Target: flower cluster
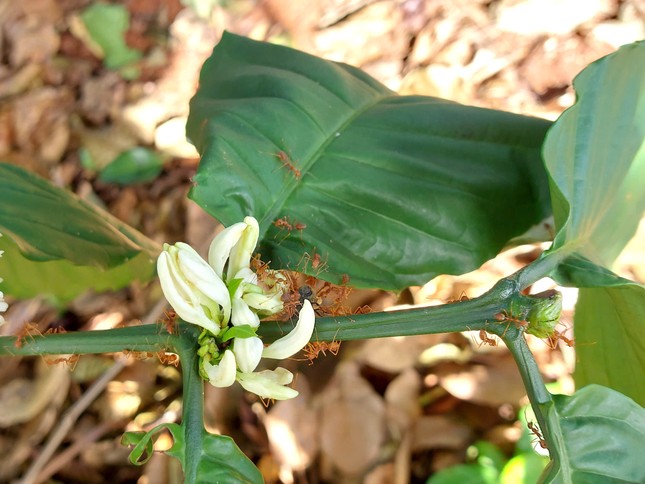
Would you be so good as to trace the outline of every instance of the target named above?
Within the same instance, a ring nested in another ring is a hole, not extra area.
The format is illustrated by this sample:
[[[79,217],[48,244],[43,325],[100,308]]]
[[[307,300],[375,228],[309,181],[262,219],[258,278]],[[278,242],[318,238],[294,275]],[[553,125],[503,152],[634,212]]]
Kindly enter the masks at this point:
[[[179,242],[172,246],[165,244],[157,263],[158,273],[164,294],[180,318],[187,322],[200,326],[203,330],[199,338],[200,374],[214,386],[223,387],[232,385],[236,380],[247,390],[264,398],[280,400],[296,397],[299,392],[287,386],[293,379],[293,375],[284,368],[254,372],[262,358],[285,359],[300,351],[309,341],[314,330],[315,315],[310,303],[306,299],[301,309],[296,327],[289,333],[265,348],[256,331],[262,318],[281,312],[283,308],[282,295],[287,286],[285,277],[277,271],[265,271],[261,283],[251,267],[251,257],[259,238],[259,225],[254,217],[246,217],[243,222],[232,225],[216,236],[210,245],[207,263],[189,245]]]
[[[8,308],[8,304],[4,301],[4,295],[2,291],[0,291],[0,313],[5,312]],[[0,325],[4,324],[5,321],[2,315],[0,314]],[[4,251],[0,250],[0,257],[2,256],[3,252]],[[4,281],[3,280],[0,276],[0,282]],[[1,238],[2,234],[0,234]]]

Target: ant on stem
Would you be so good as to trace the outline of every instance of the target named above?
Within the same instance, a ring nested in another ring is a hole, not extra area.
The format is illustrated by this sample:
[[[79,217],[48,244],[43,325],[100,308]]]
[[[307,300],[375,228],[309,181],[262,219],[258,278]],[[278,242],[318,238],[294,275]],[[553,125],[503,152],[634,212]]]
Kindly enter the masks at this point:
[[[495,319],[500,323],[507,322],[509,323],[506,328],[502,336],[505,336],[506,332],[510,323],[514,324],[518,330],[525,330],[529,325],[528,321],[521,319],[517,318],[510,314],[505,310],[501,312],[494,315]]]
[[[532,434],[534,434],[538,442],[540,447],[543,449],[547,449],[547,446],[545,441],[538,427],[534,422],[528,421],[527,420],[527,425]]]
[[[481,340],[481,344],[486,344],[493,347],[496,347],[498,343],[496,342],[498,341],[493,338],[489,337],[488,334],[485,329],[481,329],[479,332],[479,337]]]
[[[309,361],[309,366],[313,365],[314,360],[318,358],[320,355],[327,356],[327,351],[334,356],[338,355],[340,349],[341,341],[337,341],[335,340],[338,330],[331,342],[321,341],[309,342],[303,350],[305,358],[296,361]]]

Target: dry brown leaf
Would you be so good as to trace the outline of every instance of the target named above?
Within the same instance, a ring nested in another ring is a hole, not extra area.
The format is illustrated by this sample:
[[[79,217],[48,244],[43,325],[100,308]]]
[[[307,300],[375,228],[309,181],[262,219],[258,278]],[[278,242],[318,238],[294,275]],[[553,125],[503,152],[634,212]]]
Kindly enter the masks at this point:
[[[413,439],[412,448],[413,452],[440,448],[445,449],[460,449],[465,447],[469,443],[472,438],[472,431],[470,427],[450,417],[442,415],[424,416],[417,420],[416,424],[413,429]]]
[[[427,348],[443,340],[443,335],[422,335],[411,337],[398,337],[371,339],[365,342],[358,356],[359,361],[380,370],[392,373],[398,373],[415,365],[423,351]]]
[[[15,142],[18,148],[28,154],[36,156],[48,166],[60,161],[68,146],[70,136],[69,115],[73,107],[74,97],[73,92],[67,88],[44,87],[37,90],[32,91],[16,99],[13,105],[13,114],[15,137]]]
[[[507,403],[517,405],[526,393],[517,367],[510,354],[479,355],[477,360],[483,363],[471,364],[466,366],[452,363],[445,363],[437,367],[435,371],[439,379],[440,385],[457,398],[467,401],[489,406],[497,406]]]
[[[586,66],[599,58],[612,52],[613,48],[607,44],[596,41],[592,38],[582,39],[576,36],[551,38],[541,43],[530,53],[520,69],[520,74],[526,79],[533,90],[539,94],[544,94],[550,89],[559,88],[571,84],[575,76]]]
[[[70,382],[70,373],[67,367],[61,364],[48,366],[42,361],[38,361],[36,377],[31,380],[21,378],[13,379],[0,388],[0,428],[5,428],[28,421],[42,413],[46,407],[50,406],[54,400],[59,400],[66,397]]]
[[[422,380],[418,372],[414,368],[409,368],[405,370],[389,384],[385,392],[386,411],[388,420],[388,426],[395,438],[400,438],[418,417],[421,412],[419,401],[419,393],[421,388]]]
[[[368,467],[376,461],[385,438],[385,405],[382,398],[375,392],[367,381],[360,376],[358,366],[354,361],[340,363],[333,379],[320,397],[321,411],[321,451],[330,462],[344,474],[356,476],[366,471]]]
[[[296,380],[295,388],[300,392],[298,398],[277,402],[269,411],[263,421],[267,432],[272,453],[274,458],[280,467],[280,476],[283,482],[293,481],[293,472],[304,471],[313,461],[319,450],[319,436],[320,428],[318,418],[318,412],[311,406],[311,396],[308,383],[304,375],[300,374]]]

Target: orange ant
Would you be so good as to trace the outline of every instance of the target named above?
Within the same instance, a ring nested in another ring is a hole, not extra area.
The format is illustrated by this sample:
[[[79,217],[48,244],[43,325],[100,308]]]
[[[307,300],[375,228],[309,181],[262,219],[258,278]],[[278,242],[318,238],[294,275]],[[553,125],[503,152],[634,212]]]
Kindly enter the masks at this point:
[[[567,346],[571,348],[575,346],[575,340],[567,337],[564,333],[559,331],[555,330],[552,335],[547,338],[547,344],[551,349],[555,349],[559,340],[563,341]]]
[[[286,152],[280,150],[274,155],[279,159],[282,164],[282,166],[288,169],[293,172],[295,178],[298,180],[301,178],[301,172],[293,163],[290,159]]]
[[[347,298],[352,288],[345,286],[341,286],[317,279],[311,276],[305,280],[305,284],[298,288],[298,292],[300,296],[300,304],[307,298],[312,304],[312,306],[318,316],[345,316],[353,313],[350,310],[342,305]]]
[[[48,366],[50,366],[59,363],[65,363],[70,371],[74,371],[75,368],[80,358],[80,354],[73,354],[68,357],[59,357],[54,359],[43,357],[43,359]]]
[[[317,274],[324,270],[327,264],[322,259],[321,255],[314,250],[313,256],[306,252],[303,255],[303,256],[298,264],[299,267],[304,260],[304,268],[303,272],[306,272],[308,264],[311,263],[311,267]]]
[[[362,314],[367,314],[372,312],[372,310],[370,306],[368,305],[364,305],[359,307],[354,310],[353,314],[357,315]]]
[[[170,310],[164,312],[165,317],[162,322],[165,326],[167,333],[174,334],[176,327],[176,322],[177,314],[174,310],[170,309]]]
[[[325,357],[328,350],[333,356],[337,356],[339,351],[341,342],[339,341],[333,341],[329,343],[324,341],[322,342],[318,342],[308,343],[304,350],[304,355],[306,360],[308,360],[310,365],[313,365],[313,360],[318,358],[321,352]]]
[[[446,304],[450,304],[468,301],[471,299],[466,295],[466,293],[462,291],[458,299],[449,299],[446,303]]]
[[[165,324],[167,332],[171,334],[175,333],[176,325],[177,313],[173,310],[170,310],[166,313],[167,319]]]
[[[269,266],[269,262],[263,262],[261,259],[261,254],[258,253],[253,256],[251,260],[251,266],[253,270],[258,276],[259,279],[262,280],[267,276],[267,272],[270,271]]]
[[[137,360],[144,360],[153,356],[153,353],[147,352],[141,352],[129,350],[128,351],[127,349],[122,351],[122,352],[126,358],[132,357]]]
[[[31,323],[27,323],[19,335],[16,336],[16,340],[14,343],[14,347],[18,348],[22,348],[27,338],[31,338],[33,340],[35,336],[42,336],[42,334],[38,328],[36,324]]]
[[[527,425],[529,429],[535,436],[538,442],[540,447],[543,449],[547,449],[547,446],[545,441],[539,429],[535,423],[530,421],[527,421]]]
[[[173,353],[166,352],[162,350],[157,352],[157,356],[161,364],[168,365],[172,365],[178,368],[180,360],[178,355]]]
[[[508,314],[506,310],[503,311],[494,315],[495,319],[501,323],[508,321],[510,325],[510,323],[514,323],[518,330],[525,330],[529,325],[528,321],[520,319]],[[509,327],[507,326],[502,336],[504,336]]]
[[[289,231],[293,230],[293,226],[289,223],[287,215],[273,222],[273,225],[278,228],[281,229],[285,228]]]
[[[313,361],[318,358],[321,353],[325,356],[327,356],[327,351],[334,356],[338,355],[340,349],[341,341],[337,341],[335,340],[338,330],[331,342],[321,341],[309,342],[303,350],[305,358],[296,361],[309,361],[309,366],[313,365]]]
[[[486,330],[482,329],[479,332],[479,337],[481,340],[481,344],[486,344],[495,347],[497,346],[497,342],[494,338],[490,338],[487,333]]]
[[[295,229],[299,231],[302,238],[302,231],[308,226],[305,224],[294,220],[290,222],[287,216],[278,219],[273,222],[274,226],[281,230],[286,228],[287,232],[287,237],[291,231]]]

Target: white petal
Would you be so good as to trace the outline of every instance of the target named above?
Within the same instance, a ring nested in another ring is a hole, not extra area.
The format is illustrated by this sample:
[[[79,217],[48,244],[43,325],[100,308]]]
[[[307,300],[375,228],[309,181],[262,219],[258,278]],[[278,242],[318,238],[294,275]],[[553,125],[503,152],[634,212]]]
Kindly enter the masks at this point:
[[[157,261],[157,270],[163,293],[179,317],[189,323],[198,325],[210,331],[216,335],[220,332],[220,327],[206,315],[197,297],[192,293],[190,288],[182,279],[175,264],[172,256],[165,249],[160,255]]]
[[[258,315],[252,311],[246,303],[240,298],[234,298],[232,302],[231,322],[234,326],[249,325],[254,328],[258,327],[260,323]]]
[[[230,253],[229,264],[227,270],[227,279],[235,275],[243,268],[249,268],[251,257],[258,241],[259,233],[259,226],[257,221],[254,217],[246,216],[243,223],[247,226],[241,236],[238,243],[233,247]]]
[[[293,375],[286,369],[279,367],[273,371],[269,370],[253,373],[238,373],[237,378],[241,385],[248,391],[256,394],[263,398],[278,400],[284,400],[296,397],[299,393],[290,387],[284,386],[290,383],[293,379]]]
[[[216,236],[211,243],[209,248],[208,259],[209,264],[215,271],[220,278],[223,278],[223,270],[226,263],[234,246],[238,243],[243,232],[247,226],[243,221],[230,226]]]
[[[293,355],[302,349],[310,340],[313,333],[315,322],[315,314],[310,301],[305,299],[299,314],[299,318],[295,328],[289,333],[264,349],[262,356],[266,358],[279,359],[284,359]]]
[[[259,337],[251,337],[249,338],[235,338],[234,341],[233,349],[235,353],[237,364],[240,370],[245,373],[253,372],[259,363],[262,356],[263,349],[264,347]]]
[[[209,382],[214,386],[219,387],[227,387],[232,385],[235,381],[237,372],[235,356],[232,350],[226,350],[221,360],[217,365],[213,365],[206,361],[203,362],[203,366],[209,378]]]
[[[262,311],[272,315],[280,312],[283,310],[283,302],[281,298],[282,294],[281,293],[271,294],[261,294],[251,293],[249,294],[244,294],[243,301],[248,304],[248,306],[258,311]]]
[[[227,323],[230,316],[230,310],[231,306],[229,293],[225,284],[210,265],[203,259],[199,255],[193,248],[186,244],[180,242],[175,245],[178,249],[177,256],[180,270],[184,277],[207,297],[211,299],[221,307],[224,317],[223,324]]]

